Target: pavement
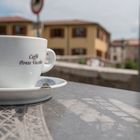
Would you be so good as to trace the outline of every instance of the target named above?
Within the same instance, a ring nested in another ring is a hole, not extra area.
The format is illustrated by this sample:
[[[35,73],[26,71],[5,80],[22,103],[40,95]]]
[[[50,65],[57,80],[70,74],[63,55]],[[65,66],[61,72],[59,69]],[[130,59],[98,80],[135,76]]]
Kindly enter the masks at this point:
[[[20,106],[0,106],[0,140],[50,140],[113,140],[140,140],[140,93],[132,91],[122,90],[91,85],[72,82],[68,82],[66,86],[56,89],[49,91],[53,98],[48,101],[36,104]]]

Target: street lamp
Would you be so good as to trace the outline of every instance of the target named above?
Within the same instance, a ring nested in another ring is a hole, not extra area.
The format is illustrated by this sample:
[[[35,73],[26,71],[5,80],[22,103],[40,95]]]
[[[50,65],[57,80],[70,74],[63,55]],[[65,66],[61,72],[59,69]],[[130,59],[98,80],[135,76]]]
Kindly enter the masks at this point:
[[[40,35],[39,31],[40,25],[40,18],[39,13],[40,13],[42,9],[44,4],[44,0],[31,0],[31,9],[33,13],[37,16],[37,21],[36,25],[37,33],[37,37],[41,36]]]

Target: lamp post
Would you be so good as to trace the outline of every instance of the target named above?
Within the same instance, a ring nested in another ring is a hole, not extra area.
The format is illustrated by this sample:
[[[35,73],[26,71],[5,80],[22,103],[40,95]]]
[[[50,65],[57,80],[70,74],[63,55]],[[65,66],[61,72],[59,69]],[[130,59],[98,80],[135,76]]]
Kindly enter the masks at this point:
[[[40,31],[39,33],[40,25],[40,17],[38,13],[37,15],[37,28],[36,33],[37,37],[40,37]]]
[[[39,13],[40,13],[42,9],[44,4],[44,0],[31,0],[31,9],[33,13],[37,16],[36,29],[36,36],[39,37],[40,37],[40,33],[39,31],[41,24],[40,26],[41,21],[40,23],[40,17]],[[46,100],[50,100],[52,97],[52,96],[48,94],[48,98],[47,96]]]
[[[31,6],[32,12],[36,15],[37,15],[36,29],[36,34],[38,38],[40,35],[39,31],[40,25],[40,18],[39,13],[40,13],[42,9],[44,4],[44,0],[31,0]]]

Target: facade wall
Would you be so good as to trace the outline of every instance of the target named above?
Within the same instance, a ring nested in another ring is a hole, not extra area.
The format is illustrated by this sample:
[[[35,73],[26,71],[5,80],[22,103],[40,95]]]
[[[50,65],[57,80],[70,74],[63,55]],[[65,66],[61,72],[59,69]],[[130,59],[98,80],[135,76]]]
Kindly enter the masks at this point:
[[[53,48],[60,49],[58,48],[63,49],[64,49],[64,54],[67,55],[68,53],[68,51],[66,47],[67,47],[67,42],[68,30],[67,26],[45,26],[42,33],[42,37],[46,38],[48,41],[48,48],[50,48],[55,49]],[[64,29],[64,37],[62,38],[51,38],[50,33],[52,28],[53,30],[55,28],[59,28]]]
[[[54,49],[64,49],[64,55],[72,55],[72,50],[75,49],[85,49],[86,51],[86,55],[94,56],[95,58],[96,54],[96,50],[98,49],[103,52],[102,58],[105,58],[105,54],[107,51],[108,47],[108,43],[104,41],[99,41],[101,40],[97,39],[96,33],[97,34],[96,26],[92,25],[73,25],[65,26],[67,25],[56,26],[52,25],[54,26],[49,25],[51,26],[45,26],[43,31],[42,36],[47,39],[48,39],[48,47]],[[54,38],[50,37],[50,33],[52,28],[60,28],[64,29],[64,37],[62,38]],[[73,28],[75,28],[78,27],[86,28],[86,36],[84,37],[73,37]]]
[[[69,42],[69,47],[70,49],[69,54],[72,55],[72,49],[77,48],[81,48],[86,49],[87,55],[93,55],[94,57],[94,49],[95,45],[94,47],[95,35],[94,37],[95,32],[94,27],[89,25],[85,25],[87,26],[79,26],[85,28],[86,28],[87,32],[86,35],[87,36],[82,38],[80,37],[73,38],[72,35],[72,29],[77,26],[73,26],[69,27],[69,39],[70,37]]]
[[[126,54],[126,60],[129,60],[138,61],[138,46],[127,46],[126,48],[126,52],[127,56]]]
[[[36,30],[33,26],[32,24],[28,24],[27,27],[28,28],[27,32],[28,36],[36,36]]]
[[[101,52],[102,56],[101,54],[100,58],[104,58],[108,48],[108,43],[104,40],[100,40],[97,35],[98,28],[104,35],[107,39],[107,34],[104,29],[100,26],[98,26],[95,24],[91,24],[85,23],[87,24],[82,24],[78,23],[80,24],[52,25],[43,25],[41,29],[41,37],[43,37],[47,39],[48,41],[48,48],[52,48],[57,53],[55,54],[60,53],[60,55],[86,55],[96,57],[97,55],[97,50]],[[27,21],[19,22],[13,21],[11,22],[6,23],[1,22],[0,25],[1,26],[6,26],[6,30],[7,29],[5,34],[10,35],[21,35],[32,36],[36,36],[36,33],[35,24]],[[15,33],[15,28],[13,31],[13,28],[15,25],[22,26],[22,25],[26,27],[27,28],[23,31],[25,32],[20,34]],[[63,36],[58,36],[56,35],[62,34],[59,32],[55,32],[56,36],[54,36],[52,36],[52,30],[54,30],[55,29],[62,29],[63,31]],[[76,35],[80,33],[80,35]],[[2,28],[1,31],[2,33]]]
[[[121,47],[110,47],[110,51],[109,49],[110,53],[110,61],[113,63],[117,63],[115,64],[119,63],[123,63],[121,62],[125,61],[126,55],[126,50],[124,49],[123,51]]]
[[[33,24],[31,23],[20,23],[15,22],[11,23],[0,23],[0,26],[5,26],[7,30],[6,29],[6,34],[9,35],[13,35],[13,26],[16,25],[22,25],[27,27],[27,31],[26,35],[29,36],[35,36],[35,29],[33,29]]]
[[[108,44],[105,42],[101,40],[96,38],[95,41],[95,50],[96,52],[98,51],[102,52],[102,58],[105,58],[105,56],[108,50]],[[96,54],[95,56],[98,57],[97,53]]]
[[[116,63],[123,63],[129,60],[131,60],[137,62],[138,62],[138,53],[139,51],[138,50],[139,48],[138,45],[137,41],[138,43],[137,39],[135,44],[135,41],[133,45],[133,41],[131,44],[128,42],[132,40],[125,40],[126,43],[122,46],[121,44],[121,40],[119,41],[118,39],[118,43],[120,43],[116,45],[115,43],[110,46],[109,49],[110,58],[111,62]]]

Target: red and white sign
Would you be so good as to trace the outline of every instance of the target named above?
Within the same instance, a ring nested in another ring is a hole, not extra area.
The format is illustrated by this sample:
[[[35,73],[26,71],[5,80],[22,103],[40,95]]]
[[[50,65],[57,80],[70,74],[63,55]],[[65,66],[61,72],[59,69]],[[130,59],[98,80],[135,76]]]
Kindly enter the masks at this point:
[[[42,9],[44,2],[44,0],[31,0],[31,8],[33,13],[35,14],[39,14]]]

